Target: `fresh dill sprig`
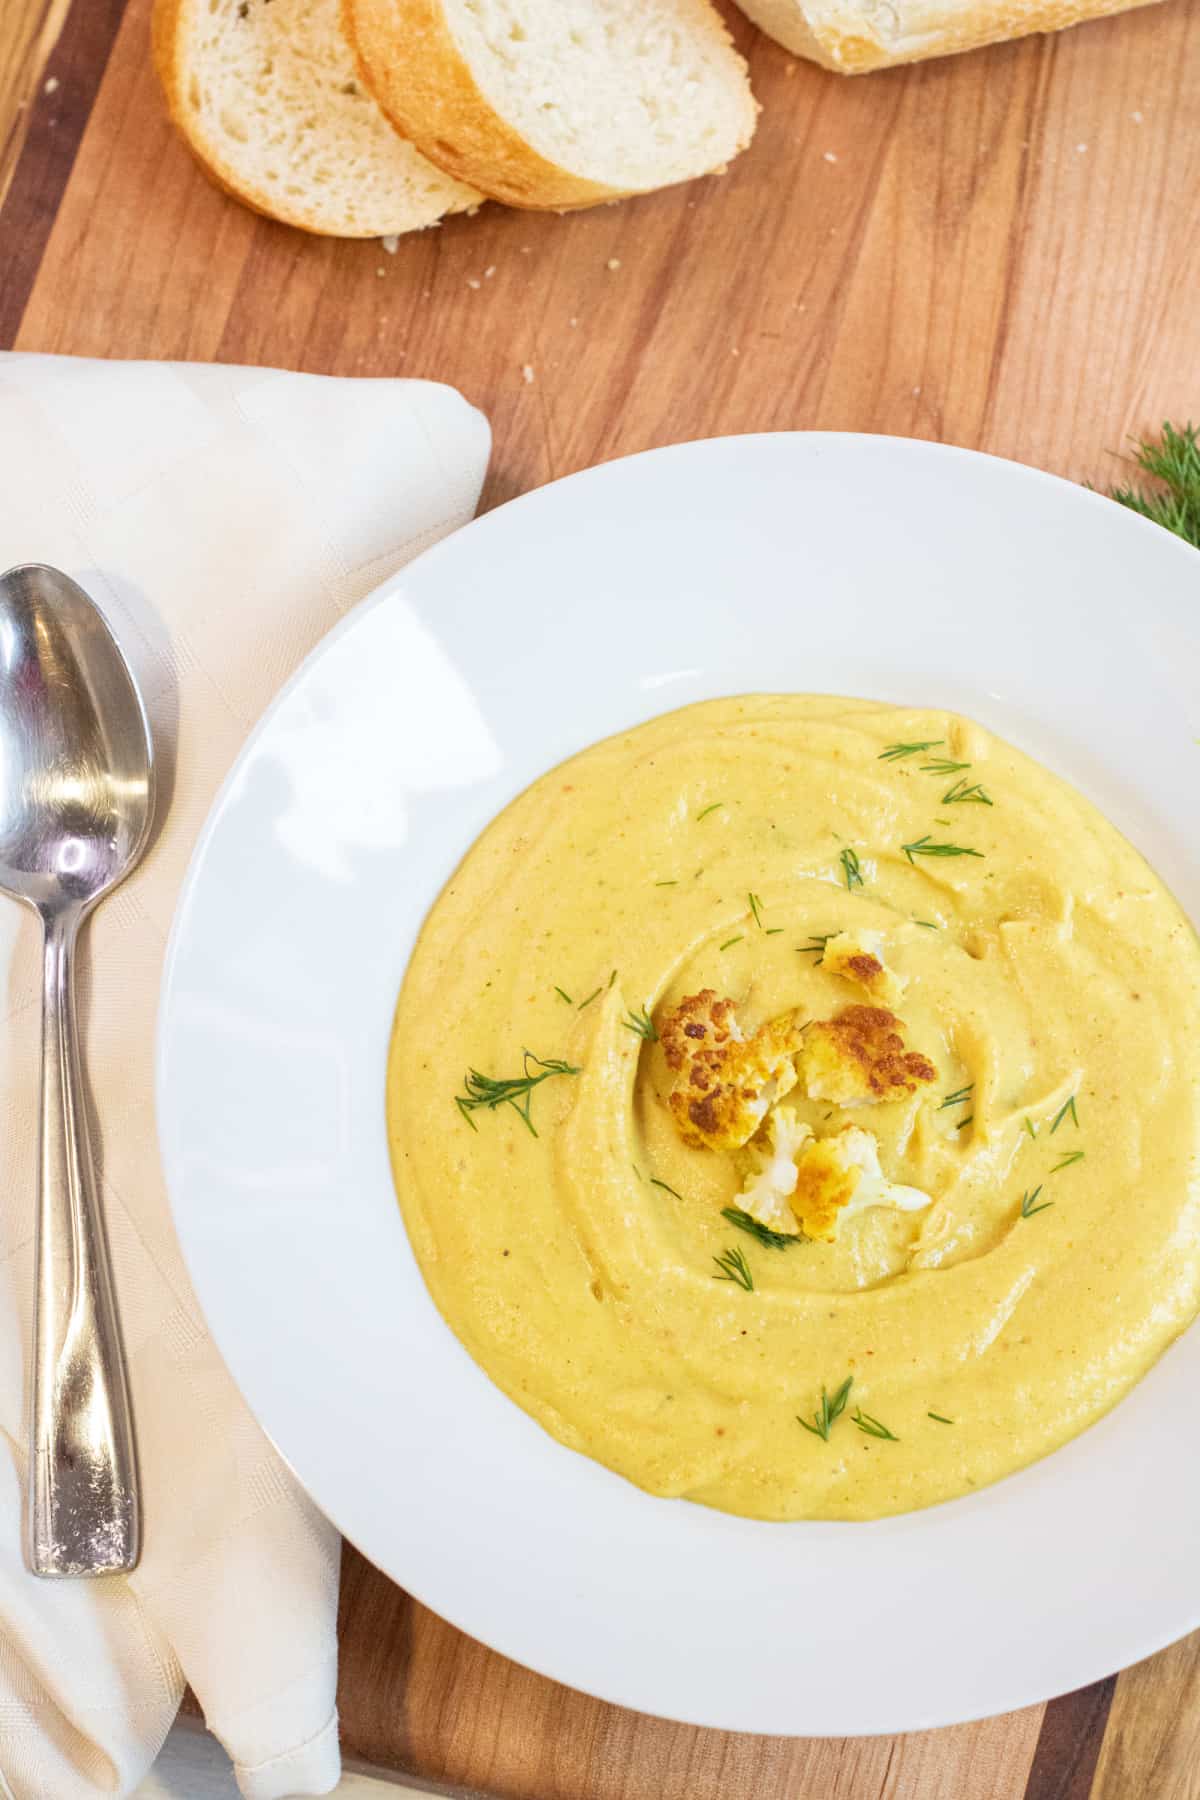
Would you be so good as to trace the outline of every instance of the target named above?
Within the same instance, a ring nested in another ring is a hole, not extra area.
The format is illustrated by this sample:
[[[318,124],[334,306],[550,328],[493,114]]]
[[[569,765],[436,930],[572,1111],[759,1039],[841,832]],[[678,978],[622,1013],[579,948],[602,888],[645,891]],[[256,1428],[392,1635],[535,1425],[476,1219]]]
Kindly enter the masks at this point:
[[[1158,440],[1142,439],[1134,448],[1133,459],[1139,469],[1161,485],[1152,490],[1126,485],[1109,490],[1113,499],[1176,534],[1194,547],[1200,548],[1200,445],[1197,427],[1189,423],[1180,429],[1165,421]]]
[[[737,943],[743,941],[744,934],[738,934],[726,940],[726,941],[719,946],[719,951],[723,951]]]
[[[650,1177],[650,1184],[664,1190],[677,1199],[682,1201],[683,1196],[669,1184],[658,1178]]]
[[[614,968],[610,975],[609,981],[607,984],[608,989],[611,989],[616,982],[618,971]]]
[[[990,806],[995,804],[980,783],[967,784],[964,778],[960,778],[942,797],[942,804],[965,803],[977,803]]]
[[[604,989],[598,986],[586,999],[579,1003],[578,1010],[583,1010],[593,1002],[600,994]]]
[[[856,1407],[851,1422],[865,1434],[878,1439],[896,1442],[900,1441],[896,1435],[880,1421]]]
[[[658,888],[675,885],[679,885],[677,879],[664,880],[656,881],[653,885]]]
[[[720,1272],[712,1279],[733,1281],[746,1291],[753,1291],[754,1285],[753,1277],[743,1251],[738,1247],[713,1258]]]
[[[840,852],[840,860],[844,875],[846,888],[849,892],[854,888],[864,886],[859,859],[856,853],[852,848],[846,847]]]
[[[946,1096],[940,1104],[938,1110],[942,1110],[965,1102],[972,1093],[974,1086],[973,1082]]]
[[[524,1049],[523,1054],[523,1074],[520,1078],[493,1079],[472,1068],[464,1078],[464,1093],[455,1097],[455,1103],[466,1121],[473,1130],[477,1129],[471,1113],[480,1108],[493,1110],[502,1105],[510,1105],[519,1114],[532,1136],[539,1136],[530,1117],[531,1091],[542,1082],[554,1076],[579,1074],[581,1069],[561,1059],[541,1059]],[[531,1068],[536,1068],[540,1073],[531,1073]]]
[[[920,766],[920,772],[928,773],[942,776],[955,773],[971,767],[970,762],[958,761],[947,758],[938,758]]]
[[[784,927],[776,927],[772,928],[766,928],[763,935],[777,935],[782,934]]]
[[[696,815],[697,822],[702,820],[710,814],[724,805],[721,801],[711,803]]]
[[[1063,1155],[1059,1162],[1050,1170],[1050,1174],[1056,1173],[1084,1159],[1085,1153],[1082,1148]]]
[[[807,945],[797,947],[797,953],[804,954],[819,954],[823,957],[825,948],[830,938],[836,934],[830,933],[811,937]]]
[[[636,1014],[631,1010],[627,1011],[626,1018],[620,1022],[624,1028],[629,1030],[647,1042],[658,1042],[658,1035],[655,1025],[644,1005]]]
[[[564,1002],[570,1005],[574,1005],[573,999],[562,987],[555,985],[554,990]]]
[[[806,1241],[802,1234],[786,1234],[774,1231],[740,1208],[730,1206],[722,1210],[722,1217],[754,1238],[765,1247],[782,1249]]]
[[[900,760],[912,755],[926,751],[942,744],[944,740],[940,739],[906,743],[902,742],[887,746],[878,756],[877,760]]]
[[[1069,1115],[1077,1129],[1079,1124],[1076,1108],[1076,1096],[1072,1095],[1059,1111],[1050,1127],[1050,1134],[1053,1135],[1065,1118]]]
[[[941,927],[934,922],[921,919],[913,919],[914,923],[924,928],[937,930]]]
[[[969,1126],[974,1123],[974,1115],[971,1114],[957,1122],[955,1129],[960,1132]]]
[[[751,912],[759,929],[763,930],[762,917],[762,905],[761,898],[753,892],[749,892],[747,896]]]
[[[1037,1188],[1031,1191],[1027,1190],[1022,1197],[1019,1215],[1023,1218],[1029,1218],[1055,1204],[1050,1200],[1038,1202],[1043,1189],[1041,1183]]]
[[[953,1425],[954,1421],[942,1415],[930,1411],[926,1414],[930,1419],[947,1425]]]
[[[975,849],[960,846],[950,843],[933,842],[927,834],[919,840],[902,846],[903,851],[910,863],[915,864],[916,855],[931,857],[952,857],[963,856],[982,857],[984,854]]]
[[[853,1382],[853,1376],[848,1376],[831,1397],[822,1386],[820,1409],[814,1413],[812,1423],[796,1414],[798,1422],[807,1430],[828,1443],[832,1426],[844,1411]]]
[[[1024,1121],[1025,1128],[1031,1140],[1036,1140],[1037,1134],[1037,1128],[1028,1116],[1025,1116]]]

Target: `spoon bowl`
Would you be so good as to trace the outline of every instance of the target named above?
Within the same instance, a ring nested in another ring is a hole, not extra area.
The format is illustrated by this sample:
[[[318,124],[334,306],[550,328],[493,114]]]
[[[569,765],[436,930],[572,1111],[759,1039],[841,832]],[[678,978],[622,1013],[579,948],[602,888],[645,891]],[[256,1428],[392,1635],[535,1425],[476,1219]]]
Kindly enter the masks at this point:
[[[140,1549],[140,1510],[132,1418],[115,1298],[88,1139],[74,1007],[72,969],[78,928],[92,907],[133,869],[147,844],[154,811],[154,758],[147,717],[135,681],[110,630],[86,593],[63,572],[29,563],[0,574],[0,891],[38,911],[44,930],[42,1080],[30,1478],[26,1512],[26,1557],[34,1574],[103,1575],[135,1567]]]

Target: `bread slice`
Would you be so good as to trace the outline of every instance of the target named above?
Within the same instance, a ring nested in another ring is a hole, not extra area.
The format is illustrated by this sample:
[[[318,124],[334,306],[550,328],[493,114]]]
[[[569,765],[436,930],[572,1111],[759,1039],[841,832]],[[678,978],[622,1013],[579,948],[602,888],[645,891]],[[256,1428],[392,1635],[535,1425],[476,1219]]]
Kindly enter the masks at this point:
[[[419,229],[479,203],[481,195],[434,167],[394,130],[360,80],[340,23],[338,0],[154,0],[153,33],[155,59],[172,118],[202,165],[219,186],[261,213],[311,232],[342,237],[381,237]]]
[[[578,208],[719,171],[750,141],[757,117],[746,68],[710,0],[343,0],[347,34],[356,49],[361,70],[392,122],[441,168],[512,206],[548,209]]]
[[[856,73],[972,49],[1035,32],[1049,32],[1145,4],[1151,0],[737,0],[743,11],[765,32],[796,53],[839,72]]]

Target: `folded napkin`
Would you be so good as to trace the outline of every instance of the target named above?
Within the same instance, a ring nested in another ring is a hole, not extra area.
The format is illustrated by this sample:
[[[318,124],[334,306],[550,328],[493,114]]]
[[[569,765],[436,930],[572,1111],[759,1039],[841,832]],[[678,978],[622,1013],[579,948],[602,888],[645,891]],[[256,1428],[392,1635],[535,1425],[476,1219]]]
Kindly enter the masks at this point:
[[[130,1791],[151,1765],[189,1681],[234,1760],[246,1800],[327,1793],[340,1773],[335,1702],[338,1542],[256,1426],[207,1335],[173,1235],[157,1154],[153,1100],[154,1029],[162,959],[180,882],[212,797],[265,704],[324,632],[375,584],[474,513],[490,448],[487,422],[452,390],[416,381],[336,380],[267,370],[0,355],[0,569],[23,559],[56,563],[81,582],[103,609],[142,683],[160,757],[160,832],[145,863],[99,910],[84,934],[80,997],[87,1063],[103,1149],[103,1193],[131,1375],[142,1475],[145,1550],[133,1577],[95,1582],[40,1582],[24,1572],[19,1547],[33,1269],[40,965],[37,922],[0,900],[0,966],[6,970],[6,1028],[0,1037],[0,1427],[0,1787],[11,1800],[75,1800]]]

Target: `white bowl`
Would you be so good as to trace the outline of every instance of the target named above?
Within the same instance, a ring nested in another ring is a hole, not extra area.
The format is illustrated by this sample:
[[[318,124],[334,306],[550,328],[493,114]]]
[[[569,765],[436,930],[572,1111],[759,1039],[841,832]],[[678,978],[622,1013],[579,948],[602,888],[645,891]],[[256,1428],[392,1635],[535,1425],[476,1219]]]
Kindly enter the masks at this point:
[[[1190,1331],[1110,1416],[1050,1458],[970,1498],[874,1524],[764,1524],[650,1496],[551,1439],[487,1380],[434,1311],[407,1243],[389,1171],[382,1099],[392,1007],[416,932],[443,879],[485,823],[535,775],[590,742],[684,702],[754,690],[823,691],[956,709],[975,716],[1074,781],[1150,859],[1195,919],[1200,913],[1196,788],[1200,762],[1200,559],[1175,538],[1094,494],[1016,465],[925,443],[836,435],[775,435],[683,445],[591,470],[511,503],[437,546],[360,608],[315,652],[254,734],[203,832],[176,920],[163,999],[159,1064],[160,1134],[180,1242],[216,1340],[253,1410],[320,1507],[386,1573],[464,1631],[545,1674],[626,1706],[725,1729],[813,1735],[906,1731],[1018,1707],[1093,1680],[1200,1624],[1200,1436],[1192,1427],[1200,1332]]]

